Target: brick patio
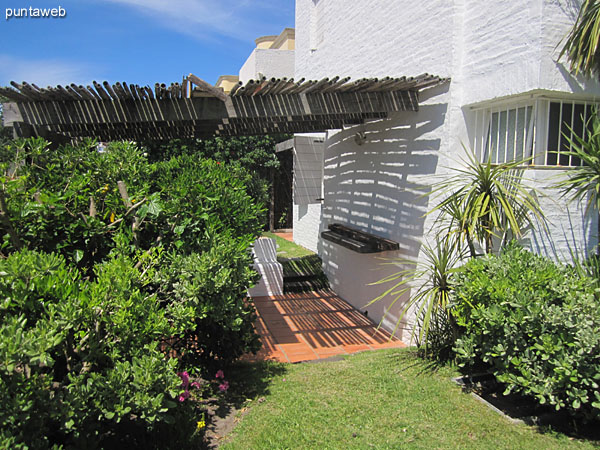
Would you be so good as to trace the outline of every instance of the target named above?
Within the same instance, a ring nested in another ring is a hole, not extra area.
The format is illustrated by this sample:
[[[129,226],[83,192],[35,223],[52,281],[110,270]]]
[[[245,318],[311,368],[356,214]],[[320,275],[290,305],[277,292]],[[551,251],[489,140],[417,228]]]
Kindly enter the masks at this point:
[[[279,237],[280,237],[291,242],[295,242],[293,240],[293,232],[275,232],[274,234]]]
[[[263,348],[256,356],[247,356],[246,360],[262,360],[267,359],[291,363],[321,359],[337,355],[349,354],[361,351],[395,347],[404,347],[403,343],[395,339],[390,341],[390,334],[381,330],[377,331],[374,323],[330,290],[305,293],[293,293],[269,297],[258,297],[253,299],[258,313],[256,328],[261,337]]]

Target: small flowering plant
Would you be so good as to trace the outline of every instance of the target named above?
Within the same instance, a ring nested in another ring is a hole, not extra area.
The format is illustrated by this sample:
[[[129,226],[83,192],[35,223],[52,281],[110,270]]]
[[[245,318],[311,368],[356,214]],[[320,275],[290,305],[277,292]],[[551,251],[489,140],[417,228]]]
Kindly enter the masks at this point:
[[[222,393],[226,393],[229,388],[229,382],[225,380],[225,376],[223,370],[218,370],[215,375],[215,384],[219,385],[218,386],[218,390]]]
[[[197,389],[201,389],[201,384],[197,381],[190,382],[190,377],[188,371],[184,371],[176,374],[182,379],[181,389],[182,387],[184,391],[178,398],[179,402],[183,402],[190,397],[190,387]]]

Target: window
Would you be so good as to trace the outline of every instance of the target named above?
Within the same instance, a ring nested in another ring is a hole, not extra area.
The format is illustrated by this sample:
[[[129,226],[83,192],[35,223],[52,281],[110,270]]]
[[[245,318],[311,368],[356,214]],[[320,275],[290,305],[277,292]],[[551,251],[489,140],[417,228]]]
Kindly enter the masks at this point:
[[[538,98],[529,102],[518,103],[506,106],[480,109],[474,111],[474,132],[471,144],[481,162],[490,161],[495,164],[532,157],[530,165],[557,167],[581,166],[580,159],[566,153],[572,150],[570,142],[576,136],[585,136],[588,131],[587,126],[595,104],[591,102]]]
[[[488,157],[494,163],[502,163],[517,159],[522,159],[530,157],[532,153],[533,141],[533,107],[528,105],[520,107],[491,112],[488,127],[488,135],[482,161],[488,161]]]
[[[550,101],[548,108],[548,129],[546,151],[544,164],[551,166],[578,166],[582,164],[578,157],[566,154],[566,152],[572,151],[571,141],[575,140],[575,136],[584,137],[588,132],[585,126],[590,126],[589,120],[593,113],[593,105],[590,103],[582,103],[558,101]]]

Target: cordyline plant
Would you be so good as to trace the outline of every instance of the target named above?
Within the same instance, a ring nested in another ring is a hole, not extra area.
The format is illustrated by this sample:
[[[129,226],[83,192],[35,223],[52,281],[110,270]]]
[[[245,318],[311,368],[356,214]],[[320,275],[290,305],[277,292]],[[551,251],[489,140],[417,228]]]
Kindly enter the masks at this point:
[[[485,163],[479,163],[475,154],[465,148],[467,159],[463,161],[464,167],[452,169],[457,173],[441,183],[429,194],[442,200],[427,215],[440,211],[437,223],[446,223],[445,233],[458,234],[467,245],[472,257],[477,256],[475,244],[479,244],[488,254],[494,251],[494,238],[498,239],[501,248],[510,237],[520,238],[527,228],[533,228],[536,222],[543,224],[543,213],[537,200],[535,189],[524,184],[522,167],[528,163],[531,158],[492,165],[490,157]]]
[[[577,20],[574,26],[567,37],[565,44],[561,51],[559,58],[566,54],[570,62],[570,70],[577,75],[579,72],[588,77],[600,74],[600,2],[596,0],[584,0],[581,7]]]
[[[411,342],[416,336],[418,342],[427,342],[427,337],[430,330],[430,326],[440,314],[445,318],[449,318],[447,308],[450,300],[451,284],[451,276],[460,261],[464,259],[465,254],[457,245],[457,240],[449,235],[442,239],[436,238],[436,245],[432,247],[423,244],[425,260],[420,262],[404,259],[387,260],[381,265],[394,265],[403,267],[403,269],[371,284],[372,285],[394,284],[379,296],[371,301],[367,306],[391,296],[391,304],[386,309],[384,315],[413,288],[413,282],[423,282],[417,291],[411,296],[404,306],[397,321],[393,334],[395,334],[407,313],[412,310],[416,310],[416,315],[421,325],[417,333],[417,327],[413,326],[411,333]]]
[[[419,282],[420,286],[409,298],[398,317],[395,332],[409,311],[416,311],[418,323],[413,326],[411,339],[417,336],[416,331],[418,326],[418,342],[427,347],[428,335],[432,329],[431,324],[440,320],[451,321],[447,309],[452,288],[452,275],[469,254],[471,258],[478,256],[477,248],[482,246],[488,254],[493,252],[494,239],[498,240],[500,249],[513,237],[521,237],[527,228],[535,226],[536,221],[544,226],[544,218],[534,189],[525,186],[521,167],[529,161],[522,160],[492,165],[490,158],[484,163],[479,163],[475,154],[465,148],[468,157],[461,168],[454,168],[456,174],[441,183],[428,194],[441,200],[428,214],[439,213],[435,223],[440,226],[440,232],[435,238],[435,247],[423,246],[424,262],[405,260],[389,260],[383,264],[401,265],[404,269],[371,284],[373,285],[394,284],[366,306],[391,297],[391,303],[383,316]]]
[[[586,132],[581,136],[569,127],[569,133],[562,133],[571,150],[560,153],[578,158],[582,163],[582,165],[570,168],[566,178],[555,184],[563,196],[579,202],[585,202],[586,206],[585,213],[589,212],[590,208],[595,208],[597,213],[600,213],[600,119],[597,108],[586,123]],[[598,232],[600,236],[600,220],[598,220]]]

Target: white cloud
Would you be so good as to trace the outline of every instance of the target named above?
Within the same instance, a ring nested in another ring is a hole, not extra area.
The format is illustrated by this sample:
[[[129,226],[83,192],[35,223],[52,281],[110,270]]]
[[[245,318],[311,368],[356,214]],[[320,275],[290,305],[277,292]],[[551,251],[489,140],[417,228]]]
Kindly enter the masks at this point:
[[[272,16],[278,9],[278,2],[274,2],[242,0],[172,0],[168,1],[160,0],[102,0],[107,2],[125,5],[151,16],[165,26],[181,33],[204,39],[214,39],[214,34],[246,41],[251,40],[268,32],[269,24],[268,16]]]
[[[10,81],[20,82],[25,81],[36,84],[41,87],[51,86],[55,86],[59,84],[74,83],[88,85],[92,80],[92,68],[88,66],[61,60],[49,59],[41,59],[37,60],[16,58],[12,56],[4,54],[0,54],[0,85],[8,85]]]

